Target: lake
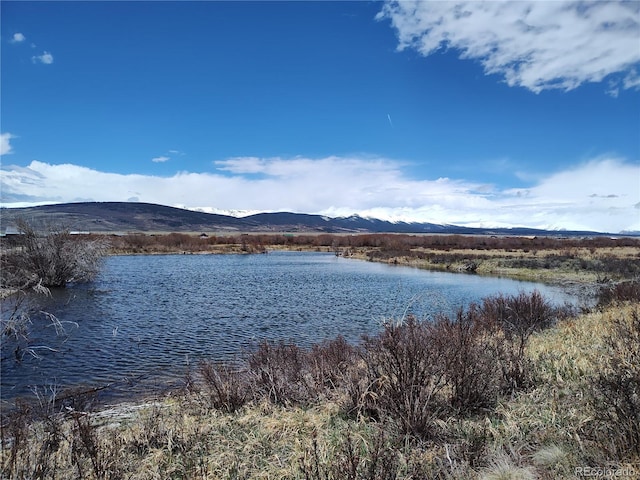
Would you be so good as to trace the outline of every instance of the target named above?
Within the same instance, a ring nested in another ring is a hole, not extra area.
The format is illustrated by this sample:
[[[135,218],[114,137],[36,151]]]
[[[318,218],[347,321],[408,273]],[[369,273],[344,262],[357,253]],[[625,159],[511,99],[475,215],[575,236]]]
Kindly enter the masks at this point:
[[[399,319],[408,313],[427,319],[440,312],[449,313],[472,302],[497,293],[512,294],[537,290],[553,303],[578,302],[576,298],[555,287],[534,283],[464,274],[443,273],[337,257],[332,253],[300,252],[272,252],[266,255],[168,255],[108,257],[98,278],[93,282],[54,291],[51,298],[42,298],[38,309],[55,315],[65,330],[57,332],[45,314],[33,312],[29,346],[37,357],[23,351],[15,352],[16,343],[5,341],[2,346],[2,399],[6,401],[19,396],[32,396],[34,387],[41,392],[55,386],[110,387],[104,391],[109,398],[118,399],[145,390],[177,382],[201,359],[231,359],[262,340],[290,340],[304,346],[340,335],[355,343],[362,335],[376,333],[385,319]]]

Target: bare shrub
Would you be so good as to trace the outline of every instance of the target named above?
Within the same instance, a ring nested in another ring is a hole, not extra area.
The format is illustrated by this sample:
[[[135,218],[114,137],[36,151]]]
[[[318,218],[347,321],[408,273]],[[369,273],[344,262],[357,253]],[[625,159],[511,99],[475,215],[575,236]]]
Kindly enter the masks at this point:
[[[393,421],[402,433],[422,437],[437,436],[435,421],[446,412],[466,415],[480,411],[492,411],[499,397],[534,385],[534,366],[526,354],[527,341],[534,332],[553,324],[558,317],[566,314],[565,310],[556,308],[547,303],[538,292],[508,296],[489,297],[481,304],[458,310],[454,319],[441,315],[433,321],[419,321],[410,315],[402,324],[387,323],[379,335],[364,338],[360,350],[361,362],[352,362],[345,385],[348,412]]]
[[[342,335],[337,338],[313,345],[307,355],[307,362],[310,375],[313,380],[313,386],[318,395],[334,390],[344,385],[347,372],[358,358],[357,352],[357,348],[349,344]]]
[[[596,422],[592,433],[598,445],[606,452],[609,457],[624,460],[640,455],[640,312],[636,307],[628,318],[618,317],[614,322],[612,332],[606,339],[605,343],[609,351],[609,355],[602,366],[601,373],[592,381],[590,393],[596,416]]]
[[[72,465],[77,471],[77,478],[114,479],[123,478],[121,440],[115,430],[102,430],[90,409],[94,404],[95,396],[81,393],[71,393],[65,396],[59,396],[57,387],[53,385],[39,390],[34,389],[36,401],[29,404],[19,402],[13,409],[3,412],[1,428],[2,453],[1,478],[32,479],[67,478],[69,473],[68,466]],[[60,458],[67,452],[71,453],[68,462]],[[5,449],[9,450],[8,457],[4,455]],[[77,409],[70,405],[86,408]]]
[[[282,341],[277,343],[264,341],[260,343],[257,349],[249,355],[248,366],[253,376],[253,380],[256,393],[265,397],[277,404],[285,405],[304,402],[308,397],[308,385],[305,377],[306,365],[306,351],[294,344],[288,344]]]
[[[378,415],[375,406],[375,395],[371,390],[371,381],[367,367],[367,363],[364,359],[363,351],[361,348],[357,353],[357,359],[345,371],[343,376],[344,380],[343,390],[345,394],[342,400],[341,404],[344,411],[347,415],[354,418],[367,417],[375,417]]]
[[[199,372],[204,381],[204,385],[207,392],[210,405],[216,409],[232,413],[244,406],[250,398],[251,392],[251,388],[246,373],[240,369],[238,365],[221,362],[206,362],[202,361],[199,366]]]
[[[107,244],[103,238],[84,240],[71,234],[69,230],[58,228],[53,226],[44,231],[38,231],[27,222],[22,219],[17,221],[17,227],[20,233],[17,237],[16,246],[2,255],[2,268],[1,281],[3,287],[8,287],[24,289],[37,285],[48,287],[62,287],[71,282],[86,282],[92,280],[98,272],[103,257],[106,253]]]
[[[27,443],[29,434],[29,423],[32,417],[31,408],[25,403],[20,403],[15,410],[8,412],[2,412],[0,427],[0,437],[3,450],[8,450],[8,455],[2,455],[2,478],[29,478],[32,474],[35,478],[34,466],[25,464],[28,457],[23,454],[28,447]]]
[[[3,412],[0,433],[3,451],[1,469],[1,478],[32,479],[38,479],[59,478],[62,474],[57,469],[64,470],[59,464],[59,455],[66,442],[71,438],[64,428],[64,416],[61,412],[61,405],[58,401],[58,388],[54,385],[33,390],[35,401],[28,403],[18,400],[14,407],[8,408]],[[5,455],[8,449],[9,455]]]
[[[357,348],[349,345],[343,337],[338,338],[313,345],[309,350],[284,342],[261,342],[243,361],[234,363],[216,362],[201,362],[198,371],[201,382],[188,381],[192,388],[197,388],[201,383],[207,396],[209,404],[214,408],[233,413],[251,400],[257,398],[265,398],[274,403],[282,405],[308,404],[328,395],[348,383],[350,365],[356,357]]]
[[[442,315],[436,318],[432,326],[431,341],[443,345],[444,355],[442,359],[450,405],[456,413],[464,415],[480,411],[492,411],[499,397],[533,385],[534,381],[533,364],[526,354],[526,346],[532,333],[552,324],[558,316],[565,314],[563,310],[550,306],[538,292],[508,297],[502,296],[485,298],[480,305],[472,304],[466,309],[459,309],[453,319]]]
[[[53,327],[57,335],[66,335],[65,324],[78,325],[74,322],[62,322],[54,315],[40,309],[39,303],[42,297],[51,295],[50,290],[39,284],[28,290],[18,290],[2,301],[2,314],[0,318],[0,343],[1,361],[6,361],[13,357],[16,362],[21,362],[27,356],[39,358],[39,350],[55,350],[45,345],[34,346],[29,343],[34,332],[32,319],[39,317],[47,320],[45,327]],[[42,329],[44,324],[40,324]]]
[[[626,281],[602,287],[598,295],[598,306],[603,307],[611,304],[615,302],[620,302],[631,301],[640,302],[640,280],[635,279],[635,280]]]
[[[624,277],[628,278],[640,275],[640,258],[637,257],[633,258],[616,258],[618,257],[608,255],[599,259],[598,263],[598,267],[600,271],[608,273],[617,277]]]
[[[386,324],[383,331],[377,337],[364,337],[363,342],[363,358],[366,365],[368,391],[362,397],[364,410],[376,413],[380,417],[389,419],[396,423],[402,433],[426,437],[434,433],[433,423],[442,410],[443,406],[439,395],[447,384],[448,359],[447,346],[442,337],[434,334],[433,324],[419,321],[410,315],[404,324]]]
[[[90,471],[94,479],[114,479],[123,478],[123,466],[121,460],[122,453],[120,449],[122,441],[115,431],[109,429],[106,435],[100,433],[91,414],[83,412],[73,412],[71,416],[73,420],[71,444],[71,452],[72,462],[76,467],[80,478],[85,478]]]
[[[313,438],[312,444],[306,451],[299,464],[300,470],[306,480],[391,480],[397,478],[400,459],[399,452],[394,448],[390,448],[382,430],[378,429],[375,437],[369,439],[362,436],[354,437],[351,431],[346,432],[334,451],[326,452],[321,451],[317,437]]]
[[[447,351],[450,358],[448,362],[447,379],[450,386],[450,404],[460,413],[469,413],[485,409],[493,409],[502,388],[501,360],[499,355],[503,350],[504,336],[494,329],[487,328],[487,322],[480,319],[481,312],[477,305],[471,305],[467,311],[459,309],[453,321],[446,317],[441,317],[437,319],[435,327],[437,334],[447,346]]]
[[[486,322],[496,322],[504,332],[507,338],[515,342],[520,350],[524,349],[529,338],[534,332],[539,331],[552,325],[556,318],[556,312],[551,304],[536,290],[529,294],[521,291],[518,295],[506,296],[501,294],[483,299],[481,313]]]
[[[517,295],[509,296],[499,295],[485,298],[479,309],[479,320],[487,330],[500,331],[506,341],[496,343],[495,355],[502,370],[502,393],[508,394],[518,390],[530,387],[533,383],[533,375],[531,362],[526,355],[526,346],[532,334],[551,326],[560,318],[566,317],[571,313],[571,309],[567,307],[559,308],[553,307],[537,290],[529,294],[521,292]]]
[[[7,340],[15,342],[18,346],[26,341],[28,337],[28,329],[30,321],[30,312],[33,310],[30,305],[29,299],[24,291],[17,291],[7,299],[3,301],[3,313],[0,317],[0,337],[3,343],[4,348]]]

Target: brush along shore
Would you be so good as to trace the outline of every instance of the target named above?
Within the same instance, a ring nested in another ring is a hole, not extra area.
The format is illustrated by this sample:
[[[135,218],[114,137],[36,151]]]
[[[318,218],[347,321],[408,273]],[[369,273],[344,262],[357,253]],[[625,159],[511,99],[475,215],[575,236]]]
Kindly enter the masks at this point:
[[[332,252],[344,257],[409,266],[431,270],[507,277],[548,283],[590,285],[640,276],[640,237],[611,237],[574,238],[505,236],[501,237],[452,235],[364,234],[346,235],[324,234],[256,234],[229,235],[172,233],[162,235],[131,234],[109,237],[110,252],[116,254],[197,253],[265,253],[276,250]]]
[[[2,412],[0,470],[2,478],[254,479],[539,479],[580,478],[590,472],[617,478],[640,477],[640,285],[634,281],[609,288],[597,308],[581,312],[550,306],[538,293],[491,297],[451,317],[424,323],[412,317],[388,323],[378,335],[364,338],[360,345],[350,345],[340,338],[305,349],[286,343],[262,343],[257,350],[235,363],[202,362],[188,377],[182,390],[135,405],[124,404],[95,410],[88,396],[78,396],[63,403],[42,397],[38,406],[22,404],[14,412]]]

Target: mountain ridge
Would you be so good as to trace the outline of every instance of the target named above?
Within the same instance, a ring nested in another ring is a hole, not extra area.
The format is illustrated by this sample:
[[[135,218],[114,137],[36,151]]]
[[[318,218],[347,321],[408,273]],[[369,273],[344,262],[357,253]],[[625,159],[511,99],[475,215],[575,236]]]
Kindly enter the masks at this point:
[[[21,217],[37,226],[58,225],[70,230],[96,233],[119,232],[190,232],[249,233],[253,232],[330,233],[423,233],[497,235],[560,235],[564,236],[587,235],[606,235],[602,232],[578,231],[558,231],[527,228],[480,228],[419,222],[394,222],[355,215],[347,217],[329,217],[321,215],[287,212],[259,213],[241,217],[211,213],[142,202],[76,202],[28,207],[0,209],[0,232],[4,233],[15,226],[16,220]]]

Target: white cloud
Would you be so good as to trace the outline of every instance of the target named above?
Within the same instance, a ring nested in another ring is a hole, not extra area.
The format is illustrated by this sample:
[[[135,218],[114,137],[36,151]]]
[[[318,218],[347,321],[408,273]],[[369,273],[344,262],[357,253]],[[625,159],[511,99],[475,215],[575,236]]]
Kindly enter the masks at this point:
[[[33,63],[37,63],[39,62],[45,64],[52,64],[54,60],[53,55],[48,52],[45,51],[42,55],[37,56],[33,56],[32,59]]]
[[[177,156],[182,156],[186,155],[184,153],[180,151],[175,149],[170,149],[166,154],[155,157],[151,159],[152,162],[159,163],[163,163],[168,161]]]
[[[632,69],[627,75],[624,79],[623,82],[624,88],[639,88],[640,86],[640,76],[635,69]]]
[[[291,159],[242,157],[215,162],[216,171],[199,173],[180,172],[170,177],[109,173],[69,164],[55,165],[34,161],[26,167],[2,166],[2,206],[23,206],[27,204],[67,202],[88,199],[96,201],[128,201],[134,195],[139,201],[216,211],[289,211],[336,216],[357,214],[391,220],[415,221],[474,226],[523,226],[539,228],[578,229],[614,232],[625,230],[640,230],[640,210],[636,207],[640,202],[640,165],[613,158],[599,158],[579,166],[542,177],[527,188],[499,190],[493,186],[457,179],[411,179],[403,170],[404,165],[392,160],[350,157],[330,157],[315,159],[300,157]]]
[[[638,39],[640,35],[640,2],[531,1],[498,0],[489,2],[471,1],[453,1],[393,0],[386,3],[377,18],[390,20],[398,35],[399,49],[412,48],[426,56],[442,49],[454,49],[460,51],[460,57],[480,61],[487,74],[500,74],[510,86],[522,86],[536,92],[553,88],[569,90],[588,82],[599,82],[611,75],[618,74],[616,81],[624,88],[638,88],[640,81],[634,69],[640,62]]]
[[[15,136],[9,133],[3,133],[1,134],[0,135],[0,155],[4,155],[13,153],[12,147],[10,143],[10,139],[15,138]]]
[[[20,43],[26,40],[26,38],[23,34],[18,32],[13,35],[10,41],[10,43]]]

